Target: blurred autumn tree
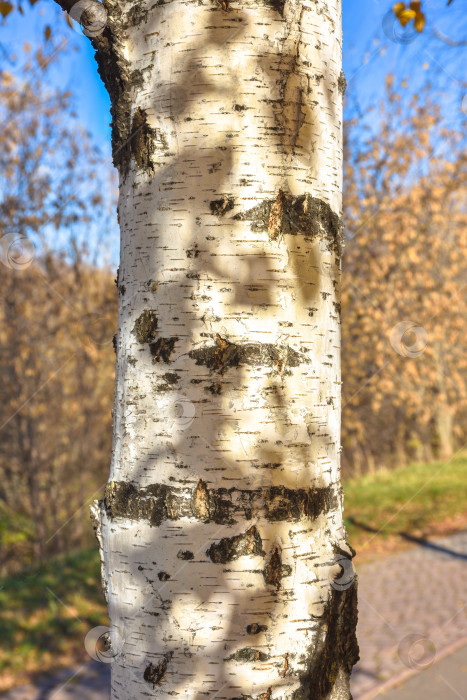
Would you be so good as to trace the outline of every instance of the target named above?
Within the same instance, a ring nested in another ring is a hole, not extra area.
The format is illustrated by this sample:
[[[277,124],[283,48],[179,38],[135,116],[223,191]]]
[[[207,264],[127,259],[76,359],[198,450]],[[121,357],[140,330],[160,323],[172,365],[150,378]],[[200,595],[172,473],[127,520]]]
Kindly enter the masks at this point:
[[[344,380],[343,441],[346,469],[357,473],[379,465],[404,464],[410,459],[425,460],[449,457],[457,445],[466,443],[467,359],[465,351],[467,244],[466,156],[463,131],[444,126],[441,109],[431,100],[429,86],[420,96],[416,95],[403,107],[404,82],[396,90],[393,78],[388,77],[386,99],[380,107],[377,130],[368,129],[367,136],[361,119],[356,118],[348,126],[344,197],[347,244],[344,261],[343,328],[343,376]]]
[[[2,276],[0,307],[0,347],[3,400],[0,409],[0,566],[3,573],[93,541],[86,506],[106,480],[110,450],[114,360],[111,338],[116,324],[116,297],[113,276],[103,262],[108,244],[108,206],[113,186],[101,180],[102,160],[73,116],[70,94],[49,88],[47,75],[55,48],[29,55],[22,72],[0,72],[0,212],[0,268]],[[361,114],[347,125],[345,193],[346,244],[344,263],[342,320],[344,397],[343,424],[344,467],[347,474],[434,457],[448,457],[465,439],[467,411],[467,365],[463,328],[467,319],[465,291],[467,240],[466,160],[462,130],[445,127],[440,109],[427,91],[406,101],[403,84],[397,88],[388,77],[386,99],[371,119]]]
[[[3,572],[92,541],[85,501],[105,481],[110,451],[114,360],[112,338],[116,314],[115,288],[109,268],[92,265],[93,258],[99,257],[108,225],[106,208],[112,194],[97,174],[103,163],[73,115],[69,93],[50,88],[46,80],[52,57],[40,51],[29,56],[20,74],[0,71],[0,116],[3,126],[0,135],[0,263],[2,282],[0,305],[0,341],[2,400],[0,408],[0,566]],[[98,225],[101,240],[92,238]]]

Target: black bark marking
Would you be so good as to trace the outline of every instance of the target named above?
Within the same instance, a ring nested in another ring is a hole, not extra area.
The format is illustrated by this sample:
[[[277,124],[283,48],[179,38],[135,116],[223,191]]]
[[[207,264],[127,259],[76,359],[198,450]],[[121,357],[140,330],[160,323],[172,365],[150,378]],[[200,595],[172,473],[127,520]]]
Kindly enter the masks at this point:
[[[166,581],[170,579],[170,574],[169,574],[166,572],[162,571],[158,573],[158,577],[160,581]]]
[[[219,383],[214,383],[204,388],[206,390],[204,391],[208,391],[213,395],[220,395],[222,390],[222,385]]]
[[[210,209],[212,214],[223,217],[227,212],[233,209],[235,205],[235,201],[233,197],[225,195],[222,199],[215,200],[210,202]]]
[[[196,360],[197,365],[205,364],[209,368],[214,370],[222,374],[229,366],[238,366],[237,353],[238,349],[236,345],[223,338],[217,333],[215,345],[189,352],[189,356]]]
[[[280,346],[264,343],[252,343],[236,344],[229,341],[216,334],[216,340],[214,345],[210,345],[190,351],[189,356],[196,361],[196,365],[204,365],[208,368],[222,374],[229,368],[243,365],[272,367],[282,375],[287,367],[296,367],[302,364],[308,364],[312,362],[305,353],[298,352],[288,346]]]
[[[189,249],[186,250],[186,254],[188,258],[197,258],[199,255],[199,251],[197,248],[197,244],[195,244],[193,248]]]
[[[344,95],[347,86],[347,82],[343,71],[341,70],[340,74],[338,78],[338,82],[337,83],[339,92],[343,95]]]
[[[217,543],[212,544],[206,553],[214,563],[220,563],[224,564],[245,555],[257,555],[264,556],[264,552],[262,548],[262,539],[256,526],[252,526],[245,532],[239,535],[228,538],[223,538]]]
[[[282,569],[282,562],[281,555],[279,549],[275,547],[267,565],[265,568],[263,573],[266,584],[273,585],[277,590],[281,587]]]
[[[194,559],[194,555],[191,551],[185,550],[186,551],[180,550],[177,554],[177,558],[187,561],[192,560]]]
[[[132,6],[128,11],[125,16],[126,22],[129,26],[134,27],[138,26],[143,23],[147,21],[148,14],[148,10],[144,3],[137,3]]]
[[[282,16],[283,16],[284,12],[285,0],[267,0],[269,1],[265,4],[268,4]]]
[[[125,37],[128,27],[148,11],[141,6],[136,6],[127,13],[112,10],[108,5],[105,28],[99,35],[91,38],[91,42],[96,51],[95,55],[99,74],[109,94],[111,105],[112,149],[113,163],[124,177],[128,174],[132,156],[144,166],[148,164],[148,170],[153,171],[150,154],[154,149],[149,137],[153,137],[156,132],[147,125],[145,129],[141,115],[136,114],[131,119],[134,90],[144,85],[143,70],[132,70],[129,62],[123,57],[121,47],[122,37]],[[139,145],[132,147],[133,139],[140,140]],[[141,131],[145,131],[145,135],[141,135]]]
[[[133,116],[131,128],[132,137],[130,141],[131,154],[138,168],[145,172],[152,172],[154,169],[151,156],[154,151],[154,141],[156,137],[156,131],[149,126],[146,113],[138,106]]]
[[[166,520],[172,520],[182,516],[183,509],[180,496],[176,499],[171,487],[161,484],[154,484],[138,491],[133,484],[126,482],[111,482],[106,485],[103,499],[106,510],[110,518],[122,517],[137,521],[142,520],[148,521],[152,526],[157,526]]]
[[[116,277],[114,281],[117,288],[119,292],[122,296],[124,296],[126,292],[126,287],[124,284],[120,284],[119,278],[120,274],[120,268],[117,268],[117,273]]]
[[[323,628],[322,642],[308,649],[308,656],[307,669],[300,677],[300,687],[292,694],[292,700],[327,700],[331,697],[340,698],[350,698],[349,680],[352,669],[359,659],[359,650],[356,634],[356,628],[358,616],[357,601],[357,584],[356,580],[351,586],[342,592],[331,588],[328,600],[322,620]]]
[[[268,627],[266,625],[262,625],[257,623],[252,623],[246,627],[247,634],[251,635],[255,635],[261,633],[259,632],[267,631]]]
[[[104,496],[104,504],[110,519],[120,517],[136,520],[145,520],[156,527],[166,520],[176,520],[186,517],[221,524],[232,524],[236,522],[235,516],[241,520],[251,518],[253,512],[260,514],[271,522],[286,521],[314,520],[322,513],[326,513],[339,507],[336,492],[332,487],[293,490],[283,486],[264,487],[253,490],[230,488],[209,489],[201,479],[196,486],[177,487],[161,484],[155,484],[139,489],[129,482],[111,482],[107,484]]]
[[[173,353],[176,342],[180,339],[177,337],[171,337],[169,338],[160,338],[156,341],[150,344],[150,351],[153,358],[154,363],[164,362],[169,364],[171,355]]]
[[[267,469],[276,469],[282,466],[283,465],[279,462],[280,463],[273,463],[253,464],[252,466],[257,469],[262,469],[260,468]]]
[[[144,680],[148,682],[153,684],[153,688],[161,683],[165,678],[168,665],[173,653],[171,652],[165,655],[159,663],[155,666],[151,663],[147,666],[144,672]]]
[[[265,503],[266,517],[272,521],[295,521],[301,519],[303,515],[308,516],[314,519],[322,512],[327,509],[329,503],[328,499],[333,497],[334,493],[333,489],[299,489],[295,490],[282,486],[273,486],[268,488],[268,498]]]
[[[251,230],[256,231],[267,231],[274,241],[285,235],[291,235],[304,234],[305,240],[319,238],[327,241],[329,247],[340,257],[342,248],[343,236],[343,226],[339,217],[326,202],[308,195],[293,196],[280,190],[276,198],[266,200],[249,210],[236,214],[233,218],[237,220],[246,220],[251,221]]]
[[[239,662],[245,663],[249,663],[257,661],[265,661],[269,659],[268,655],[254,648],[247,647],[242,649],[241,649],[225,659],[227,661],[233,660]]]
[[[342,540],[338,543],[334,543],[333,546],[334,551],[337,556],[342,556],[351,559],[356,556],[356,552],[354,548],[350,544],[344,540]]]
[[[154,310],[144,310],[135,322],[134,331],[139,343],[144,344],[153,342],[157,335],[158,319]]]
[[[99,74],[108,92],[111,104],[112,150],[113,162],[124,177],[130,168],[131,140],[136,135],[132,133],[131,117],[132,97],[133,89],[141,84],[142,76],[140,70],[132,71],[127,60],[123,58],[121,50],[117,48],[118,44],[125,32],[126,21],[122,14],[108,12],[106,26],[99,36],[91,38],[91,42],[96,51],[95,55]]]

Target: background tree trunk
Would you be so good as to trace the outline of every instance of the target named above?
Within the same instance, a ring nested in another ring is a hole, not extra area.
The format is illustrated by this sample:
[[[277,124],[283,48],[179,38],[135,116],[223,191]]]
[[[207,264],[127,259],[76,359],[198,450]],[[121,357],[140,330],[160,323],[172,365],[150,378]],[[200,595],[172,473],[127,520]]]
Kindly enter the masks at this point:
[[[436,398],[436,409],[435,413],[437,452],[438,458],[443,460],[451,457],[454,451],[453,442],[453,419],[452,410],[448,403],[448,396],[445,365],[443,355],[443,350],[439,341],[434,342],[434,354],[436,363],[437,383],[438,395]]]
[[[121,262],[117,281],[120,297],[112,465],[104,500],[92,508],[100,543],[115,659],[112,665],[112,700],[142,700],[149,695],[230,698],[350,699],[349,676],[359,653],[355,638],[356,584],[343,522],[340,477],[340,299],[342,111],[341,32],[340,1],[232,4],[202,1],[137,4],[106,0],[107,22],[104,31],[93,39],[99,70],[112,99],[114,161],[120,172]]]

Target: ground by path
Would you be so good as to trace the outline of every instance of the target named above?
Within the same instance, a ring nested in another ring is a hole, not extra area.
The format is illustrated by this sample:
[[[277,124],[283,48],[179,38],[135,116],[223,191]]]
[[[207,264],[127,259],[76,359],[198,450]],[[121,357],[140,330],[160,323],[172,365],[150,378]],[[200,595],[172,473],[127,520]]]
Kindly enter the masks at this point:
[[[441,660],[434,663],[415,676],[385,692],[375,695],[376,700],[437,700],[441,699],[446,700],[466,699],[467,695],[467,645],[463,646]]]
[[[466,697],[467,667],[466,646],[437,663],[445,649],[454,648],[463,639],[467,639],[467,531],[415,547],[401,553],[357,566],[359,581],[359,625],[358,630],[361,660],[355,669],[352,679],[353,700],[371,700],[376,697],[387,700],[447,700]],[[41,686],[23,686],[0,696],[6,700],[109,700],[109,665],[91,662],[82,667],[64,671]],[[418,671],[422,672],[405,681],[402,689],[392,689],[382,693],[383,686],[394,679],[403,678]],[[418,684],[426,684],[430,689],[417,691]]]

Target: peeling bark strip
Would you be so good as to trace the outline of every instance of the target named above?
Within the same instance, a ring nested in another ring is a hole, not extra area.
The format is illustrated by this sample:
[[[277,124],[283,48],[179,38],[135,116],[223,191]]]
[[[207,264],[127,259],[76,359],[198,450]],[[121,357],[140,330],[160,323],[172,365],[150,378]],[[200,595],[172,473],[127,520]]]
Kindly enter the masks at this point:
[[[276,200],[271,203],[268,226],[268,233],[271,240],[277,240],[280,236],[282,232],[284,210],[285,200],[285,196],[282,190],[279,190]]]
[[[262,366],[274,367],[282,374],[286,367],[295,367],[301,364],[310,364],[310,360],[305,353],[298,352],[288,346],[278,346],[266,343],[254,343],[236,344],[229,341],[216,334],[216,341],[214,345],[209,345],[189,352],[189,356],[195,360],[197,365],[204,365],[222,375],[229,367],[237,367],[243,364],[257,367]]]
[[[295,490],[280,486],[270,486],[254,490],[242,490],[234,487],[229,488],[208,489],[205,483],[201,481],[195,488],[179,488],[161,484],[154,484],[138,490],[133,484],[125,482],[111,482],[106,485],[104,503],[108,515],[111,519],[120,518],[149,521],[150,525],[159,525],[166,520],[177,520],[184,517],[222,524],[232,524],[238,519],[250,519],[254,516],[261,516],[272,522],[284,521],[295,522],[304,519],[315,520],[320,514],[336,508],[338,503],[335,490],[331,488],[299,489]]]
[[[210,510],[209,503],[210,495],[206,483],[200,479],[191,499],[192,511],[196,518],[206,521],[210,521]]]
[[[277,197],[273,199],[266,199],[260,204],[244,212],[236,214],[233,218],[237,220],[246,220],[251,221],[251,230],[256,231],[267,231],[272,240],[278,240],[284,235],[292,235],[303,234],[305,240],[319,238],[327,241],[329,247],[339,256],[341,255],[343,236],[343,227],[340,219],[326,202],[308,195],[293,196],[279,190]]]
[[[223,538],[217,543],[212,544],[206,553],[214,563],[220,563],[224,564],[245,555],[255,555],[264,556],[265,554],[262,548],[262,540],[259,532],[255,526],[251,526],[245,533],[228,538]]]

